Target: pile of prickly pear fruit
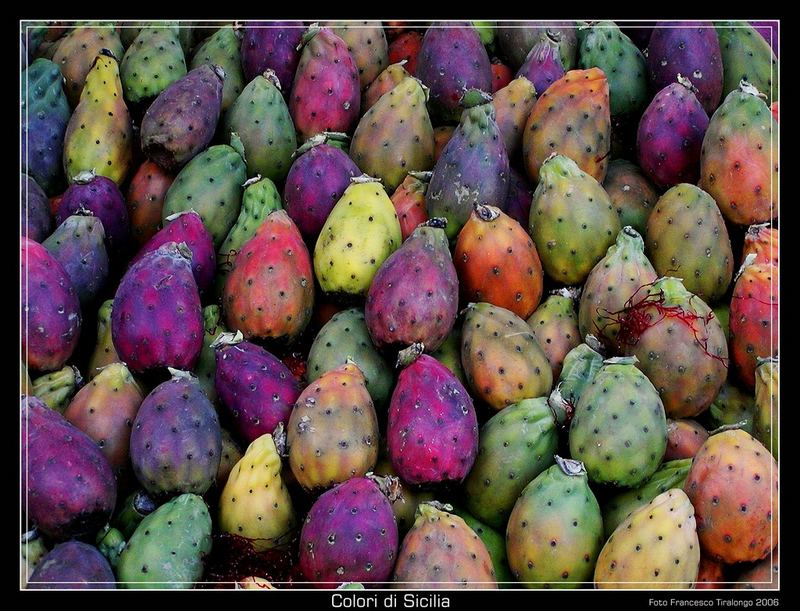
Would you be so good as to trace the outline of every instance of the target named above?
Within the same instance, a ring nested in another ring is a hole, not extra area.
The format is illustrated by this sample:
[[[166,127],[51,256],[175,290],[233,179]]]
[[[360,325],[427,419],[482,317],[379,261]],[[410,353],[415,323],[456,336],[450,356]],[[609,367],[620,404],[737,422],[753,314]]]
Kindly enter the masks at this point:
[[[21,239],[21,586],[32,588],[774,588],[778,586],[779,408],[778,22],[442,21],[41,22],[21,24]]]

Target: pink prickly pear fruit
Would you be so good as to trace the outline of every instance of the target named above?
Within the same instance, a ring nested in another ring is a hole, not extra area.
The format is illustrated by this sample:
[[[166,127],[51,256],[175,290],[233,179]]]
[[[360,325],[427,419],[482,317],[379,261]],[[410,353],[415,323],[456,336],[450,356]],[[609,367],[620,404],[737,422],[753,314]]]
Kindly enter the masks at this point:
[[[131,225],[131,237],[138,246],[144,245],[161,227],[163,206],[166,194],[175,178],[152,161],[146,160],[141,164],[132,177],[127,193],[126,201]]]
[[[412,485],[460,482],[467,476],[474,463],[478,448],[478,427],[476,413],[469,393],[449,369],[430,356],[422,354],[424,346],[416,344],[400,353],[398,364],[403,367],[392,395],[389,410],[387,434],[387,449],[392,466],[403,481]]]
[[[743,265],[747,257],[751,253],[756,255],[752,262],[756,264],[779,266],[779,229],[770,227],[768,223],[750,226],[745,234],[741,262]]]
[[[557,32],[547,31],[543,37],[531,48],[524,62],[517,72],[516,77],[525,76],[533,83],[536,93],[541,95],[556,81],[564,76],[565,72],[560,55],[560,44],[561,35]]]
[[[503,138],[509,157],[514,157],[519,150],[522,144],[524,130],[529,115],[537,99],[537,90],[532,83],[525,75],[516,78],[503,87],[494,92],[492,101],[495,111],[495,120]]]
[[[670,461],[694,457],[705,442],[709,436],[709,432],[701,425],[694,420],[688,419],[668,419],[667,424],[667,447],[664,457],[664,461]]]
[[[220,400],[230,414],[236,431],[240,437],[249,444],[262,435],[273,432],[279,423],[288,423],[291,410],[300,393],[298,385],[288,368],[276,357],[259,346],[242,340],[241,334],[224,333],[211,345],[215,349],[216,365],[214,385]]]
[[[425,197],[432,172],[410,172],[395,190],[390,199],[394,205],[400,225],[403,242],[412,234],[417,227],[428,220],[427,211],[425,201]]]
[[[272,69],[280,81],[285,96],[291,91],[295,74],[300,57],[298,49],[305,29],[301,21],[266,21],[262,22],[249,22],[242,28],[241,49],[240,48],[242,67],[245,80],[248,83],[268,69]]]
[[[680,183],[696,183],[700,175],[700,153],[704,136],[709,124],[708,116],[695,95],[696,89],[690,80],[679,74],[677,83],[673,83],[658,92],[642,115],[638,126],[637,145],[638,161],[641,168],[658,187],[665,189]]]
[[[191,251],[184,245],[170,242],[149,253],[128,269],[121,281],[114,298],[111,321],[113,343],[119,357],[135,373],[161,367],[193,369],[201,352],[203,343],[203,319],[199,293],[191,268]]]
[[[581,335],[578,325],[578,318],[576,310],[577,290],[573,288],[564,288],[552,292],[537,308],[526,321],[551,366],[553,373],[553,380],[558,380],[567,354],[581,343]]]
[[[724,564],[711,559],[701,554],[700,562],[698,570],[698,574],[694,585],[694,589],[720,589],[726,587],[724,572]]]
[[[329,28],[312,25],[303,37],[303,47],[297,69],[289,103],[290,112],[301,140],[305,140],[321,132],[350,132],[358,119],[360,112],[361,92],[358,69],[347,48],[347,44]]]
[[[509,167],[509,190],[504,204],[500,207],[509,216],[515,220],[523,227],[527,227],[529,222],[530,212],[534,190],[529,184],[525,176],[512,167]]]
[[[48,408],[36,397],[23,397],[21,403],[22,440],[21,471],[22,476],[21,487],[25,492],[23,508],[29,520],[43,533],[56,540],[61,541],[92,534],[108,522],[115,505],[117,490],[113,471],[102,451],[91,438],[68,422],[57,412]]]
[[[300,536],[300,566],[305,578],[317,587],[332,588],[347,582],[385,582],[390,578],[397,554],[398,542],[398,530],[390,499],[392,482],[390,478],[369,477],[352,478],[323,493],[314,503],[305,519]]]
[[[441,345],[452,329],[458,314],[458,290],[459,282],[450,252],[443,219],[432,219],[418,227],[398,249],[388,257],[375,274],[366,297],[365,318],[371,339],[378,349],[393,348],[419,342],[424,343],[428,350],[435,350]]]
[[[228,328],[234,331],[241,331],[246,339],[256,338],[292,342],[303,332],[311,317],[314,299],[314,284],[311,257],[297,227],[284,210],[278,210],[270,213],[250,240],[244,244],[235,259],[224,288],[223,303]]]
[[[29,369],[43,372],[61,369],[75,350],[80,336],[82,317],[78,295],[63,267],[44,246],[26,237],[20,238],[22,355]]]
[[[387,67],[371,82],[362,94],[361,111],[365,113],[385,94],[392,90],[403,81],[406,77],[411,76],[404,66],[408,61],[402,60]]]

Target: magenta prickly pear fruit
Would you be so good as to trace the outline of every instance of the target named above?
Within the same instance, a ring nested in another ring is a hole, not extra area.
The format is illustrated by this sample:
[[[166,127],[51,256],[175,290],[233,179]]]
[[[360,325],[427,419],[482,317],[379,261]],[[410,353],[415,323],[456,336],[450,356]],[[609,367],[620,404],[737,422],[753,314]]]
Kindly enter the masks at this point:
[[[405,242],[381,266],[373,279],[367,296],[365,310],[366,323],[373,342],[377,348],[404,346],[421,341],[431,352],[440,346],[452,329],[458,314],[458,281],[442,219],[434,219],[419,226]]]
[[[303,46],[292,89],[289,106],[297,130],[303,141],[324,131],[349,132],[357,122],[360,113],[361,91],[357,66],[347,48],[347,44],[330,29],[312,25],[303,37]]]
[[[440,123],[456,123],[463,112],[458,102],[468,90],[474,88],[487,92],[491,91],[492,83],[491,64],[485,48],[481,42],[478,31],[469,22],[435,22],[426,30],[420,50],[415,74],[430,90],[429,102],[433,118]]]
[[[20,245],[22,355],[29,369],[46,372],[60,369],[70,357],[77,345],[81,329],[81,309],[78,295],[65,269],[45,247],[23,236]]]
[[[305,519],[300,536],[300,566],[307,580],[315,583],[316,587],[331,588],[345,582],[385,582],[390,578],[397,554],[398,542],[398,530],[390,499],[391,478],[370,476],[353,478],[322,494],[315,502]]]
[[[300,55],[298,47],[301,43],[305,27],[301,21],[265,21],[261,22],[249,22],[242,28],[241,57],[244,80],[248,83],[268,69],[274,70],[283,87],[284,96],[291,91]]]
[[[183,244],[169,242],[143,257],[128,270],[120,283],[114,299],[111,323],[113,344],[121,361],[126,363],[134,373],[160,367],[191,370],[199,357],[203,343],[203,319],[199,293],[191,268],[191,251]]]
[[[216,369],[214,383],[219,399],[231,414],[237,434],[248,443],[267,433],[272,433],[280,422],[287,424],[292,408],[300,393],[298,385],[288,368],[277,358],[259,346],[242,340],[241,334],[223,333],[212,345],[216,352]]]
[[[387,449],[393,467],[403,481],[413,485],[461,482],[471,470],[478,451],[478,429],[476,413],[470,395],[450,370],[430,356],[422,354],[424,346],[416,344],[400,353],[398,364],[405,367],[401,372],[392,395],[389,411],[387,435]]]
[[[21,487],[24,491],[23,508],[28,518],[43,533],[56,540],[65,540],[94,533],[108,521],[116,503],[116,483],[112,469],[101,450],[92,439],[34,397],[24,397],[21,402],[22,441],[21,472],[22,476]]]
[[[49,236],[52,230],[52,222],[50,204],[46,194],[34,179],[22,173],[21,178],[22,183],[21,196],[21,235],[29,238],[34,241],[41,243]]]
[[[215,481],[221,457],[221,431],[217,413],[196,378],[186,372],[171,370],[172,378],[156,387],[142,402],[133,425],[130,442],[130,454],[134,472],[138,480],[151,496],[161,498],[186,493],[204,494]]]
[[[40,559],[27,584],[27,589],[115,589],[116,579],[109,563],[96,547],[77,541],[71,541],[54,546],[52,550]]]
[[[525,76],[533,83],[537,95],[544,93],[552,83],[561,78],[565,72],[561,59],[559,50],[560,34],[556,32],[548,31],[531,49],[522,65],[517,72],[516,77]]]

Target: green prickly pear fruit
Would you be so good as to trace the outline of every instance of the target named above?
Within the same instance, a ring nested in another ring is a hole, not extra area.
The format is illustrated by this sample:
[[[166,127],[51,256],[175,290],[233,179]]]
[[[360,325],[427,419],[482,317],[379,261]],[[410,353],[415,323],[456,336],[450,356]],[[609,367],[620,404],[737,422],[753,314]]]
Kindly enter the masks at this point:
[[[225,429],[221,429],[221,437],[222,441],[221,458],[216,477],[216,487],[221,490],[225,487],[229,476],[235,466],[242,459],[243,454],[239,446],[230,433]]]
[[[222,68],[225,74],[222,91],[222,112],[227,111],[242,91],[246,83],[243,72],[240,54],[240,40],[234,27],[229,24],[220,28],[199,45],[194,51],[189,68],[193,70],[203,65],[218,66]]]
[[[129,539],[133,534],[141,522],[158,508],[158,504],[143,490],[137,490],[128,496],[118,510],[110,525],[115,529],[120,531],[125,539]]]
[[[737,89],[741,80],[746,80],[768,96],[768,104],[779,99],[779,66],[777,58],[769,44],[757,30],[744,21],[724,21],[714,23],[719,40],[724,75],[722,95],[723,99],[732,91]]]
[[[603,540],[603,527],[600,507],[588,484],[586,471],[580,462],[556,457],[556,464],[547,469],[526,486],[513,508],[506,533],[506,541],[509,565],[516,579],[527,588],[575,588],[590,580]]]
[[[346,21],[331,21],[321,24],[331,28],[334,33],[344,41],[350,54],[353,59],[358,70],[359,79],[362,92],[386,68],[389,62],[388,55],[388,44],[381,21],[362,21],[358,22]]]
[[[204,332],[203,347],[193,372],[206,395],[212,403],[217,404],[217,394],[214,381],[216,369],[216,356],[215,349],[210,346],[220,335],[228,331],[222,321],[220,305],[208,305],[203,310]]]
[[[31,575],[41,559],[46,555],[48,551],[43,538],[35,528],[21,535],[20,552],[20,588],[26,588]]]
[[[371,82],[362,95],[361,112],[365,113],[385,94],[392,90],[406,78],[411,76],[405,68],[407,60],[404,60],[390,65],[386,68]]]
[[[31,390],[32,383],[24,360],[21,355],[20,362],[20,380],[21,394],[27,395],[31,394]]]
[[[742,390],[728,380],[722,386],[705,415],[708,427],[711,430],[728,425],[737,425],[746,432],[753,434],[753,426],[756,409],[755,400],[753,394]]]
[[[603,186],[610,198],[619,216],[622,227],[631,226],[641,235],[645,235],[647,220],[658,199],[658,194],[655,188],[637,165],[623,159],[614,159],[609,164]]]
[[[594,576],[596,588],[626,588],[671,589],[690,588],[696,580],[700,561],[700,548],[697,533],[693,506],[686,494],[680,489],[670,489],[636,510],[621,523],[606,542],[597,560]]]
[[[576,289],[565,288],[554,291],[539,306],[526,321],[532,331],[552,368],[554,381],[559,377],[565,357],[571,350],[579,345],[581,341],[581,335],[578,325],[578,318],[575,309],[575,303],[578,293]]]
[[[97,314],[97,339],[96,346],[90,358],[87,373],[87,378],[90,382],[97,375],[101,369],[120,360],[112,341],[111,322],[111,317],[114,299],[109,299],[102,303]]]
[[[134,104],[147,102],[160,94],[167,86],[186,75],[187,69],[183,51],[178,38],[178,25],[168,23],[153,27],[143,27],[135,39],[127,49],[120,65],[121,78],[126,101]]]
[[[120,555],[126,545],[126,541],[122,533],[117,529],[106,525],[102,530],[98,532],[95,542],[98,550],[108,561],[111,566],[115,568],[118,564]]]
[[[504,535],[475,518],[470,513],[460,508],[454,507],[453,514],[463,519],[466,524],[477,534],[486,547],[491,559],[498,585],[502,588],[512,587],[514,580],[508,565],[505,539]]]
[[[548,403],[559,426],[563,428],[569,427],[577,404],[583,391],[588,387],[603,364],[604,358],[601,354],[602,348],[598,339],[591,335],[587,335],[585,342],[572,349],[565,357],[558,383],[548,399]]]
[[[211,533],[212,524],[208,508],[200,496],[186,493],[179,496],[163,505],[142,520],[119,557],[117,575],[120,587],[130,589],[189,589],[202,578],[204,557],[210,553],[212,544]]]
[[[43,375],[33,380],[30,388],[32,395],[38,397],[48,407],[63,414],[78,389],[84,381],[77,368],[71,365],[67,365],[60,370]]]
[[[509,157],[514,157],[522,144],[524,130],[528,118],[537,98],[537,93],[532,82],[526,76],[519,76],[494,93],[492,103],[495,110],[495,121],[504,141]]]
[[[457,321],[453,328],[444,341],[436,350],[431,353],[431,356],[447,367],[466,388],[468,384],[461,361],[461,343],[462,329],[461,324]]]
[[[776,460],[778,460],[779,446],[779,363],[778,358],[761,359],[756,369],[755,394],[754,436],[771,451]]]

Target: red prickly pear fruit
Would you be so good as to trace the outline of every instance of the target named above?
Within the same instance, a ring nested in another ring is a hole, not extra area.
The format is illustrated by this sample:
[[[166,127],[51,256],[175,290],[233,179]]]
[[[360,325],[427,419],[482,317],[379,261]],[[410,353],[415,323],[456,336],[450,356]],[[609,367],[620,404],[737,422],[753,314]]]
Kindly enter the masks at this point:
[[[756,254],[753,264],[772,265],[779,266],[779,230],[771,227],[767,224],[761,224],[750,226],[745,234],[741,265],[743,264],[749,254]]]
[[[344,41],[351,56],[357,67],[362,91],[389,65],[388,54],[388,44],[384,30],[380,21],[326,21],[321,24],[329,28]]]
[[[388,56],[390,64],[394,64],[404,60],[406,61],[405,68],[410,75],[416,76],[418,57],[422,47],[423,37],[420,33],[413,31],[409,31],[403,33],[392,41],[389,45],[388,50]]]
[[[292,342],[303,332],[311,317],[314,299],[314,285],[311,258],[299,230],[284,210],[278,210],[270,213],[256,232],[255,236],[243,245],[235,259],[223,291],[223,306],[228,327],[233,331],[241,331],[246,339],[257,338]]]
[[[747,432],[733,429],[710,436],[695,456],[683,488],[695,509],[698,535],[703,552],[711,558],[727,564],[756,561],[766,557],[778,543],[778,465],[768,450]]]
[[[571,159],[585,172],[601,183],[605,178],[611,142],[610,134],[611,126],[608,83],[605,75],[598,67],[585,70],[571,70],[549,87],[547,91],[541,92],[527,120],[523,137],[523,154],[527,173],[532,182],[538,182],[540,169],[543,163],[554,151]]]
[[[779,570],[779,546],[776,546],[768,556],[740,574],[733,586],[734,589],[742,589],[775,590],[780,589]]]
[[[614,159],[609,164],[603,186],[610,198],[619,216],[622,227],[631,226],[641,235],[645,234],[647,220],[658,198],[658,194],[655,188],[645,176],[639,167],[634,164],[622,159]]]
[[[441,345],[452,329],[458,314],[458,292],[459,282],[450,253],[448,242],[441,219],[434,219],[421,225],[412,234],[379,268],[372,281],[366,298],[365,319],[373,343],[378,349],[395,348],[418,342],[423,343],[429,351],[435,350]]]
[[[491,62],[492,84],[491,93],[493,94],[505,87],[511,82],[514,76],[510,67],[500,61],[499,59],[496,59]]]
[[[406,61],[391,64],[387,67],[371,82],[362,95],[361,109],[362,113],[366,113],[383,95],[389,92],[402,82],[406,77],[411,76],[405,68]]]
[[[193,210],[168,216],[164,228],[157,232],[139,251],[131,261],[131,265],[142,259],[145,255],[156,250],[168,242],[185,243],[191,251],[192,263],[192,269],[199,291],[203,293],[210,288],[213,282],[216,269],[216,255],[212,236],[205,227],[199,215]]]
[[[538,306],[542,296],[544,275],[536,247],[525,229],[516,221],[494,206],[477,205],[459,233],[454,252],[454,260],[459,279],[462,301],[467,302],[486,302],[508,310],[522,318],[528,318]]]
[[[116,579],[108,561],[96,547],[77,541],[70,541],[57,545],[39,560],[26,585],[26,589],[116,589]]]
[[[203,318],[199,293],[191,268],[191,253],[187,247],[170,242],[149,253],[127,270],[114,296],[111,321],[113,343],[119,357],[135,373],[161,367],[193,369],[199,357],[203,343]]]
[[[778,101],[774,101],[771,105],[770,107],[773,117],[777,124],[779,121],[779,103]]]
[[[356,123],[360,114],[361,91],[357,66],[347,48],[347,44],[329,28],[312,25],[303,37],[304,44],[299,61],[289,103],[290,112],[301,140],[305,140],[319,133],[327,131],[348,133]]]
[[[257,345],[241,340],[241,335],[223,333],[212,345],[215,350],[216,366],[214,385],[220,400],[232,417],[234,427],[240,438],[249,444],[266,433],[271,434],[280,423],[288,423],[292,408],[300,393],[298,385],[288,368],[276,357]]]
[[[314,503],[305,519],[300,536],[300,567],[306,579],[321,588],[332,588],[347,582],[385,582],[390,578],[397,554],[398,544],[398,530],[390,500],[381,488],[383,482],[391,486],[387,478],[358,477],[347,480],[321,495]]]
[[[22,434],[22,476],[21,487],[25,492],[23,508],[28,518],[41,532],[54,539],[61,541],[92,534],[108,522],[115,505],[117,490],[113,472],[105,456],[92,439],[68,422],[57,412],[48,408],[36,397],[23,397],[21,402]]]
[[[537,91],[534,87],[533,83],[523,75],[512,80],[507,84],[493,93],[492,104],[495,110],[495,120],[504,141],[509,157],[514,157],[522,145],[524,129],[529,115],[536,101]]]
[[[432,172],[410,172],[395,190],[390,199],[394,205],[400,225],[402,237],[404,241],[411,235],[418,226],[428,220],[425,197]]]
[[[526,177],[511,166],[509,169],[509,190],[504,205],[500,206],[506,214],[515,220],[523,227],[527,227],[529,222],[530,212],[534,190],[528,183]]]
[[[438,162],[445,147],[455,132],[455,126],[441,126],[434,129],[434,162]]]
[[[478,430],[477,417],[470,395],[450,370],[430,356],[422,354],[424,346],[417,344],[401,352],[397,364],[407,364],[400,374],[390,402],[387,433],[387,449],[392,466],[403,481],[412,485],[460,482],[468,475],[476,458],[478,447]]]
[[[126,200],[131,226],[131,236],[135,244],[142,246],[154,235],[158,232],[161,226],[163,206],[166,194],[174,179],[173,175],[169,174],[154,162],[147,160],[141,164],[132,177],[128,190]]]
[[[658,187],[665,189],[680,183],[696,183],[700,174],[700,153],[704,136],[709,124],[708,116],[695,95],[696,89],[690,80],[678,74],[678,83],[672,83],[657,93],[643,113],[639,123],[637,139],[637,151],[639,166]]]
[[[565,72],[560,56],[560,35],[556,32],[547,31],[543,37],[531,48],[523,64],[516,73],[516,77],[525,76],[532,82],[538,95],[542,94],[556,81],[564,76]]]
[[[576,289],[565,288],[554,291],[543,301],[526,321],[550,364],[553,372],[553,381],[558,380],[567,354],[581,343],[581,335],[578,324],[578,318],[576,310],[576,301],[578,293]]]
[[[726,587],[724,572],[724,564],[711,559],[701,554],[697,577],[694,585],[694,589],[721,589]]]
[[[82,318],[79,299],[67,273],[58,261],[44,246],[25,237],[20,238],[22,354],[29,369],[44,372],[61,369],[76,348],[80,335]]]
[[[664,461],[670,461],[694,457],[708,438],[710,433],[701,425],[695,421],[690,419],[678,419],[676,420],[668,419],[667,424],[667,447],[664,457]]]
[[[241,49],[241,59],[245,82],[248,83],[268,69],[272,69],[282,85],[284,95],[288,95],[291,90],[300,55],[297,47],[301,42],[305,28],[301,21],[265,21],[261,22],[249,22],[242,28]]]
[[[34,241],[41,243],[49,236],[52,230],[52,221],[49,201],[45,193],[35,180],[24,173],[21,177],[23,184],[21,202],[21,235],[29,238]]]

